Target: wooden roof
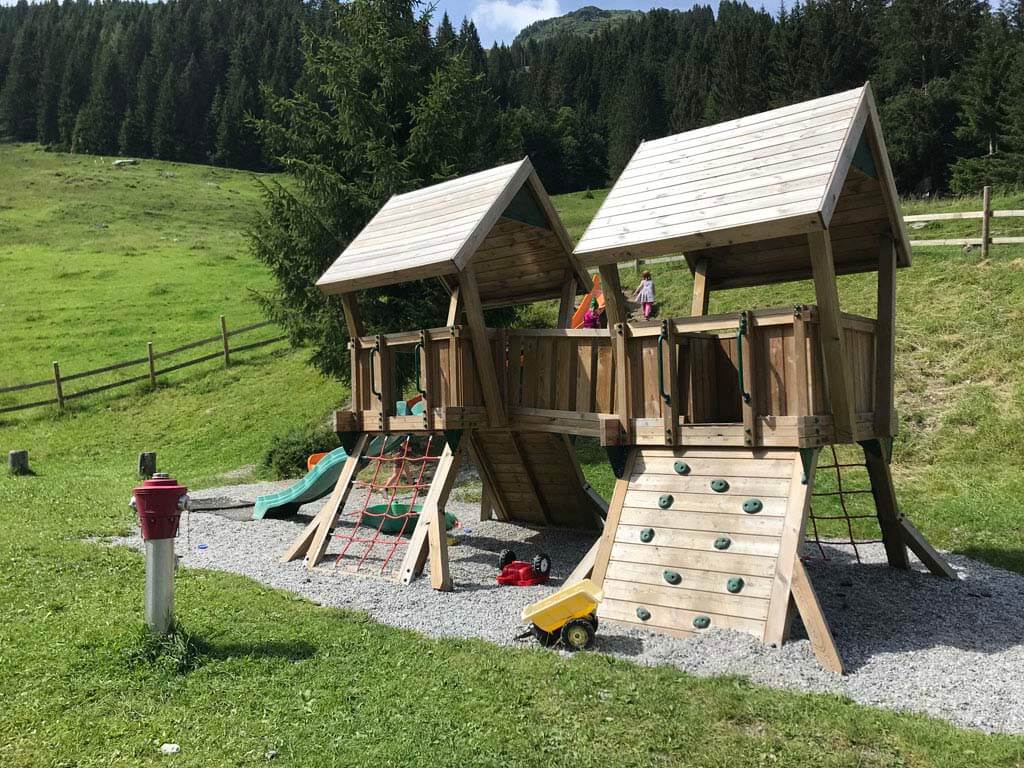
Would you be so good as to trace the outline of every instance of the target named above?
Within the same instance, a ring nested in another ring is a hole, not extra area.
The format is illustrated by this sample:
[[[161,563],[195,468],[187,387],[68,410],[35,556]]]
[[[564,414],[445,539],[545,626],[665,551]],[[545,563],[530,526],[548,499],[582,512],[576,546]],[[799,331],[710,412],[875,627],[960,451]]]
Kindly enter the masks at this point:
[[[354,239],[316,283],[326,293],[342,293],[428,278],[444,279],[472,266],[477,275],[481,298],[485,306],[498,306],[559,297],[567,280],[581,277],[583,286],[590,281],[572,257],[572,243],[528,158],[520,161],[392,197]]]
[[[575,249],[578,260],[584,267],[684,251],[691,266],[706,258],[713,287],[733,287],[807,278],[811,275],[806,233],[830,228],[838,273],[876,270],[882,239],[895,241],[900,266],[910,265],[911,251],[869,83],[860,88],[645,143],[639,147]]]

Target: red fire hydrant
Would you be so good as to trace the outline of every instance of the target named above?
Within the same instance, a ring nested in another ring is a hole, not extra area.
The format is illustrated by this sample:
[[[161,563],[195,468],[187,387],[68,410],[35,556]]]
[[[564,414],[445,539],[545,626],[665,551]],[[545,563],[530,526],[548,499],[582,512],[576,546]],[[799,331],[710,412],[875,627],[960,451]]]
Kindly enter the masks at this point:
[[[146,559],[145,620],[151,631],[164,635],[169,633],[173,627],[173,579],[175,567],[174,539],[177,535],[181,513],[189,508],[188,489],[165,473],[158,473],[134,489],[130,505],[138,513],[142,536],[145,543]]]

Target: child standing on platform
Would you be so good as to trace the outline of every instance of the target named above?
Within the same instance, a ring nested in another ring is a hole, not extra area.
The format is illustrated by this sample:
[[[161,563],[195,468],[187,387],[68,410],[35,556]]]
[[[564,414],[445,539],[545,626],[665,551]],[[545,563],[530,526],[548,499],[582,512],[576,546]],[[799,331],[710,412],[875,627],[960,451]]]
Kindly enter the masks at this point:
[[[655,292],[653,280],[650,271],[645,270],[642,274],[642,279],[634,295],[634,301],[641,303],[643,315],[645,320],[650,318],[655,301]]]
[[[583,323],[583,328],[592,329],[596,329],[601,327],[601,317],[598,302],[596,298],[591,298],[590,304],[588,309],[584,316]]]

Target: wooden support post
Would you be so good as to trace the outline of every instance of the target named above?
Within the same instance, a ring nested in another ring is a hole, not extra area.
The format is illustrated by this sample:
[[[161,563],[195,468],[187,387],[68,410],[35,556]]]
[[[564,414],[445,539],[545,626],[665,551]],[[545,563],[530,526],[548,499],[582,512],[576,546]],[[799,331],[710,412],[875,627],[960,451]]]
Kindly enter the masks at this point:
[[[813,407],[811,402],[810,375],[808,361],[807,338],[807,325],[806,310],[801,304],[794,308],[793,329],[793,356],[788,361],[787,380],[787,389],[791,386],[795,389],[796,396],[796,416],[813,416]]]
[[[670,446],[678,443],[680,405],[679,401],[676,348],[677,344],[673,323],[666,319],[662,321],[662,332],[659,338],[659,354],[661,358],[663,377],[658,387],[664,390],[658,394],[662,397],[662,407],[665,444]]]
[[[567,270],[559,305],[557,328],[568,328],[573,316],[575,309],[575,298],[577,290],[577,285],[575,275],[572,270]]]
[[[895,434],[894,413],[894,376],[896,299],[895,286],[897,255],[894,241],[884,237],[880,243],[879,264],[877,279],[877,316],[875,336],[875,375],[873,403],[874,414],[873,421],[874,434],[879,437],[888,437]]]
[[[482,474],[480,475],[481,483],[480,521],[483,522],[493,519],[493,504],[491,500],[492,496],[492,491],[489,484]]]
[[[623,469],[622,477],[617,479],[609,505],[604,528],[599,544],[592,570],[591,580],[599,587],[603,585],[609,562],[614,541],[626,495],[639,449],[631,448],[627,456]]]
[[[861,443],[864,453],[866,466],[869,477],[876,510],[889,565],[899,569],[908,569],[910,565],[900,523],[901,520],[889,466],[879,440],[873,439]]]
[[[613,334],[615,389],[615,405],[614,409],[619,419],[620,432],[623,440],[630,442],[631,408],[629,381],[630,366],[628,351],[629,329],[628,324],[623,322],[615,325],[612,330]]]
[[[789,631],[788,623],[791,617],[789,610],[790,598],[793,588],[794,569],[799,560],[800,550],[803,544],[806,521],[809,513],[818,453],[817,450],[806,467],[798,456],[794,461],[788,494],[788,504],[779,546],[779,550],[763,638],[763,643],[780,646]]]
[[[155,388],[157,384],[154,351],[152,342],[147,342],[147,353],[149,373],[150,382],[151,386]]]
[[[693,294],[691,308],[691,316],[696,317],[706,315],[708,311],[710,290],[707,276],[708,266],[708,259],[700,259],[694,267],[693,280]]]
[[[830,236],[828,230],[808,233],[809,248],[818,310],[819,334],[834,426],[836,441],[841,443],[853,441],[855,422],[853,394],[845,343]]]
[[[370,437],[364,433],[360,435],[355,445],[349,454],[327,503],[296,539],[282,557],[282,562],[289,562],[307,554],[307,569],[312,570],[317,564],[327,548],[329,534],[343,508]]]
[[[900,519],[900,524],[905,542],[914,553],[933,575],[956,580],[960,577],[957,573],[906,517]]]
[[[757,361],[755,353],[756,347],[756,329],[753,314],[745,310],[741,312],[740,323],[740,333],[737,338],[742,340],[742,348],[738,350],[738,362],[741,366],[742,374],[740,383],[741,389],[741,407],[744,429],[744,443],[747,447],[759,444],[758,424],[754,374]]]
[[[381,432],[388,433],[390,414],[393,398],[391,390],[391,372],[390,355],[387,345],[386,338],[382,333],[375,337],[375,353],[371,354],[371,376],[378,389],[374,392],[371,385],[371,394],[377,401],[378,410],[380,415],[378,427]]]
[[[438,463],[420,514],[420,521],[414,530],[401,569],[402,582],[407,585],[420,575],[429,555],[432,587],[440,591],[451,591],[453,586],[449,568],[444,511],[446,502],[456,477],[461,459],[461,448],[453,451],[450,445],[446,444]],[[464,440],[469,435],[463,435]]]
[[[628,318],[618,268],[616,264],[600,266],[599,270],[609,328],[613,328],[617,324],[626,322]]]
[[[473,267],[471,265],[459,273],[460,289],[474,354],[476,373],[479,377],[490,424],[499,427],[507,425],[506,418],[492,352],[487,333],[478,287]]]
[[[224,363],[226,367],[230,365],[230,356],[229,339],[225,315],[220,315],[220,323],[223,351]]]
[[[455,286],[452,290],[449,305],[446,321],[446,326],[451,327],[459,324],[459,321],[462,310],[461,292],[459,287]]]
[[[812,650],[821,666],[827,670],[839,675],[846,673],[833,636],[803,563],[798,558],[793,564],[792,585],[792,597],[797,607],[811,643]]]
[[[57,402],[59,409],[63,410],[64,406],[64,395],[62,386],[62,382],[59,363],[55,360],[53,363],[53,369],[54,383]]]
[[[991,240],[991,220],[992,216],[991,201],[991,186],[983,186],[982,245],[982,258],[987,259],[989,255]]]
[[[432,342],[426,330],[420,330],[419,354],[419,380],[415,383],[419,393],[423,396],[424,416],[424,428],[432,432],[435,428],[435,418],[434,409],[438,402],[439,387],[434,375],[435,370],[432,364],[433,356],[431,348]]]
[[[341,294],[341,300],[347,328],[350,340],[356,340],[366,334],[365,327],[358,309],[357,299],[355,295],[351,293]]]

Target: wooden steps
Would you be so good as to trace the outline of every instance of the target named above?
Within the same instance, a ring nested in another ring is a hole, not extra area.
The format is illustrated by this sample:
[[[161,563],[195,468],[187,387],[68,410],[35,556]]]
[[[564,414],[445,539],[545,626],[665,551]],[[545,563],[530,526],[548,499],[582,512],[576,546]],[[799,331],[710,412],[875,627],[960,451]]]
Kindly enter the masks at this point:
[[[582,476],[571,444],[565,436],[541,432],[512,432],[508,430],[479,430],[472,434],[474,457],[484,482],[493,487],[500,502],[495,506],[499,519],[531,525],[600,530],[603,510]]]
[[[632,452],[623,479],[619,481],[595,564],[594,578],[606,592],[599,616],[673,635],[686,636],[718,627],[751,633],[768,643],[780,643],[785,632],[793,568],[806,517],[811,485],[804,483],[804,467],[798,450],[732,448],[706,449],[637,448]],[[715,490],[712,481],[726,481],[725,490]]]

